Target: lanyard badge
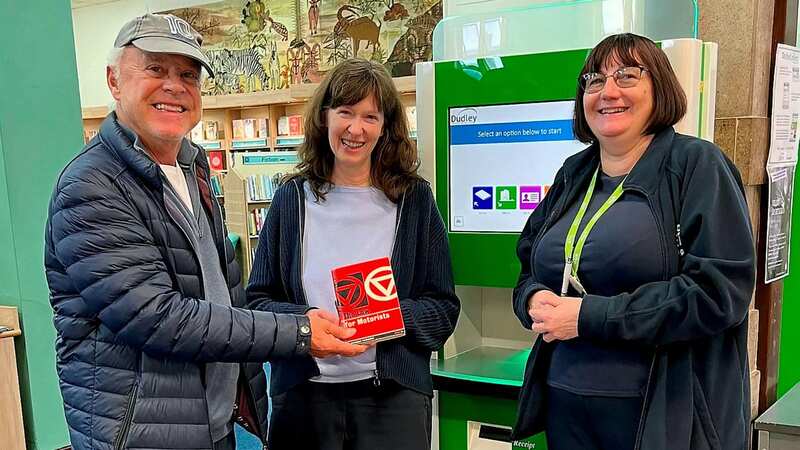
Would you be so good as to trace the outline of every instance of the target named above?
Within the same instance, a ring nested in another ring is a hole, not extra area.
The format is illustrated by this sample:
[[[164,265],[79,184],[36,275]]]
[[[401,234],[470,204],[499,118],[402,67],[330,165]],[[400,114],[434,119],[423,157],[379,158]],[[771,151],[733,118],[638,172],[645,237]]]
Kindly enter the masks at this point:
[[[623,194],[623,186],[625,179],[622,180],[612,193],[589,220],[579,236],[577,232],[581,222],[585,215],[595,188],[599,170],[599,165],[592,178],[583,200],[566,236],[565,247],[565,262],[561,290],[561,296],[566,296],[570,285],[581,295],[585,295],[586,291],[580,282],[578,276],[578,272],[581,255],[585,242],[591,230],[599,219]]]

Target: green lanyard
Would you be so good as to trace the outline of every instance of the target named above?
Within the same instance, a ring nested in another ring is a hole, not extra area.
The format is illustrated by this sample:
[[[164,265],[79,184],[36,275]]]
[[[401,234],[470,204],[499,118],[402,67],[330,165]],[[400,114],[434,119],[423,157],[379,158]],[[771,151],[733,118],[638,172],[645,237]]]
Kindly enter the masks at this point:
[[[594,191],[599,170],[599,165],[592,178],[581,205],[569,229],[565,243],[565,263],[564,278],[562,284],[562,296],[566,295],[570,277],[574,278],[575,282],[580,285],[577,281],[577,275],[583,247],[588,236],[593,227],[599,219],[623,194],[623,186],[625,179],[622,180],[609,197],[600,207],[590,219],[581,233],[576,242],[576,237],[579,226],[584,217]]]

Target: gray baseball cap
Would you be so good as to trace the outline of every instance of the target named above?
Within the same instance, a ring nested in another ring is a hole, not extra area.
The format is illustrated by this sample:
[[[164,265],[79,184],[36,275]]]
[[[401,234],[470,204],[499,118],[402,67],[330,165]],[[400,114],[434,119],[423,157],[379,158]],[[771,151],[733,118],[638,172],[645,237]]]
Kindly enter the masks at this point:
[[[191,58],[199,62],[207,71],[210,76],[214,76],[213,70],[209,61],[201,49],[203,37],[184,20],[171,14],[152,14],[148,13],[132,20],[123,25],[115,41],[114,46],[120,48],[131,45],[148,52],[178,54]]]

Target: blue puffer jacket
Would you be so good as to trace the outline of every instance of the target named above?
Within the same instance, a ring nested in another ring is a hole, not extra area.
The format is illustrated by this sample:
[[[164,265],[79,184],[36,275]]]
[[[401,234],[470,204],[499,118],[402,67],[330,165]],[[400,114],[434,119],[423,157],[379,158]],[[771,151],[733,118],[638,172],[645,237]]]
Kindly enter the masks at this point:
[[[72,446],[75,450],[135,448],[144,449],[207,449],[212,448],[205,395],[204,362],[252,362],[241,366],[239,385],[241,410],[250,410],[250,428],[264,440],[267,408],[265,382],[261,361],[308,352],[304,341],[297,329],[308,320],[304,317],[226,307],[205,301],[199,261],[186,235],[164,206],[164,191],[159,167],[143,153],[133,147],[129,134],[121,128],[113,113],[106,118],[99,133],[63,171],[52,196],[46,233],[45,263],[57,334],[57,366]],[[219,206],[208,190],[209,171],[204,157],[197,157],[194,166],[234,307],[244,303],[240,271],[226,237]]]

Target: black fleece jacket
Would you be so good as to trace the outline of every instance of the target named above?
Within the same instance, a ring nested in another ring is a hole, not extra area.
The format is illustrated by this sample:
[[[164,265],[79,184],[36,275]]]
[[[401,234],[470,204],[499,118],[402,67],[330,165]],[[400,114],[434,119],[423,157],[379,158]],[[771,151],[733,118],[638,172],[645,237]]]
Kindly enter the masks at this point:
[[[438,212],[428,183],[420,180],[406,191],[398,201],[395,244],[390,258],[406,330],[404,337],[376,344],[376,363],[379,378],[390,379],[406,387],[428,395],[433,391],[429,365],[431,352],[442,347],[455,328],[461,305],[455,293],[449,250],[444,224]],[[302,178],[295,178],[280,187],[274,197],[261,233],[247,291],[249,306],[254,309],[283,313],[303,314],[309,309],[301,281],[303,228],[305,216],[305,197]],[[272,361],[270,390],[272,395],[280,394],[318,374],[318,367],[310,356]]]
[[[653,353],[636,449],[654,450],[745,449],[750,421],[749,369],[747,354],[747,315],[755,280],[755,257],[750,223],[740,175],[735,167],[713,143],[675,133],[672,128],[659,132],[624,182],[624,188],[644,194],[656,218],[665,269],[662,281],[647,283],[632,291],[611,297],[585,295],[579,316],[578,329],[580,337],[605,342],[623,341],[642,345]],[[536,292],[547,288],[532,277],[531,258],[541,236],[580,194],[599,162],[599,149],[596,144],[565,161],[543,203],[531,215],[519,239],[517,253],[523,267],[513,297],[514,310],[524,327],[531,327],[526,301]],[[543,429],[546,400],[544,387],[552,346],[538,339],[528,360],[514,436],[528,436]]]

